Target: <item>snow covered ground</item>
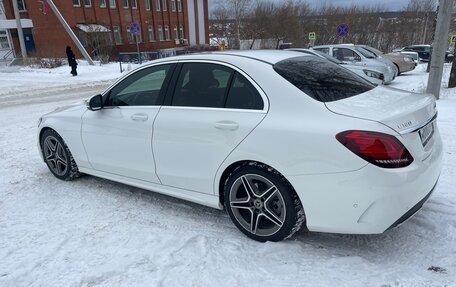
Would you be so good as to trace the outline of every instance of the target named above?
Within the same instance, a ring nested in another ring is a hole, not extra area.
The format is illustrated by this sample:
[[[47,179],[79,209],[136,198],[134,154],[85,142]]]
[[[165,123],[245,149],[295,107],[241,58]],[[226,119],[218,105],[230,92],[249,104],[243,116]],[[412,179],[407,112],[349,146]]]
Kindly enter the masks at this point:
[[[258,243],[242,235],[231,222],[226,213],[176,199],[86,175],[74,182],[63,182],[53,176],[38,156],[35,136],[38,117],[57,107],[100,92],[120,74],[118,65],[93,66],[78,66],[79,77],[71,77],[68,66],[50,70],[27,69],[0,71],[0,286],[248,286],[456,286],[456,89],[446,89],[443,82],[441,98],[438,102],[439,115],[438,122],[445,147],[444,164],[440,180],[434,194],[418,214],[401,226],[381,235],[367,236],[311,233],[301,230],[290,240],[278,243]],[[399,77],[389,86],[421,92],[426,88],[427,76],[422,65],[415,70]]]

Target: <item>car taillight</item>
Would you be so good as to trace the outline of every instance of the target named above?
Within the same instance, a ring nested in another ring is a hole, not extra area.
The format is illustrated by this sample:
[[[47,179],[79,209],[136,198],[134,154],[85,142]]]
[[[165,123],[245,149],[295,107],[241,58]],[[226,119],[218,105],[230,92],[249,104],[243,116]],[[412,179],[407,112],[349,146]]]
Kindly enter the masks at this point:
[[[336,139],[351,151],[368,162],[380,167],[387,168],[398,168],[408,166],[413,162],[413,158],[409,152],[401,142],[394,136],[378,132],[351,130],[347,130],[336,135]]]

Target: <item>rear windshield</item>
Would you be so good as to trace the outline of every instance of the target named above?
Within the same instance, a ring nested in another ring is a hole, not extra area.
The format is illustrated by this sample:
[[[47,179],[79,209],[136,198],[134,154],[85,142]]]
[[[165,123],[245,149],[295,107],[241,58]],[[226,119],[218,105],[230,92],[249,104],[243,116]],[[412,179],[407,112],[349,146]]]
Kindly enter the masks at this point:
[[[335,101],[351,97],[368,91],[374,88],[374,85],[348,70],[338,65],[324,59],[318,57],[304,56],[286,59],[276,63],[273,67],[275,71],[292,84],[314,99],[321,102],[328,102]]]

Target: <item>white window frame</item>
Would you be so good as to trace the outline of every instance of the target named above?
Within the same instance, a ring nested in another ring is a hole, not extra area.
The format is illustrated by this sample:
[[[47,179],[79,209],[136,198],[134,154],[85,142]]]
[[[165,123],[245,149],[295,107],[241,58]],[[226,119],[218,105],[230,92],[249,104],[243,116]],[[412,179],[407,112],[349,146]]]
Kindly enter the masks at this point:
[[[184,39],[185,38],[183,25],[179,25],[180,39]]]
[[[106,8],[106,0],[100,0],[100,8]]]
[[[92,5],[92,1],[90,0],[83,0],[84,2],[84,7],[91,7]]]
[[[164,28],[165,36],[165,41],[170,41],[171,37],[170,39],[170,32],[168,24],[167,26],[166,24]]]
[[[173,32],[174,40],[178,40],[179,38],[178,29],[177,25],[174,25],[173,28]]]
[[[156,11],[161,11],[161,0],[156,0]]]
[[[138,0],[129,0],[131,1],[131,5],[132,9],[137,9],[138,8],[137,1]]]
[[[8,35],[7,31],[0,31],[0,39],[3,39],[0,42],[0,49],[11,49],[10,43],[9,42]],[[2,45],[5,45],[5,47],[2,47]]]
[[[129,44],[134,43],[135,43],[134,35],[131,31],[129,24],[127,27],[126,25],[127,36],[127,40]]]
[[[81,0],[76,0],[78,3],[79,4],[75,4],[74,2],[76,1],[74,0],[73,1],[73,8],[74,7],[80,7],[81,5]],[[19,8],[19,4],[18,2],[18,6]]]
[[[116,0],[109,0],[109,6],[111,9],[115,9],[116,7]]]
[[[163,33],[163,29],[161,25],[159,25],[158,28],[159,41],[164,41]]]
[[[177,4],[178,12],[182,12],[182,0],[177,0]]]
[[[145,3],[146,11],[150,11],[151,9],[151,5],[150,7],[151,3],[150,5],[150,0],[145,0]]]
[[[176,4],[175,0],[170,0],[171,11],[174,12],[176,12]]]
[[[119,26],[113,26],[114,41],[116,45],[118,45],[122,44],[122,39],[121,30]],[[119,42],[117,42],[116,33],[118,36]]]
[[[123,8],[129,8],[128,1],[129,0],[122,0],[123,4],[122,2]]]
[[[148,25],[148,32],[149,42],[155,42],[155,36],[154,29],[153,25]]]
[[[167,0],[162,0],[162,11],[167,11]]]

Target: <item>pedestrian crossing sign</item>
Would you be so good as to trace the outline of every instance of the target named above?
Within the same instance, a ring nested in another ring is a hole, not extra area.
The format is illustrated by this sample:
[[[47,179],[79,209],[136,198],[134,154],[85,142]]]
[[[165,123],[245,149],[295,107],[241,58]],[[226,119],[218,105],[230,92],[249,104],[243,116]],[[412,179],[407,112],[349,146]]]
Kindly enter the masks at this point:
[[[309,35],[308,36],[309,40],[313,41],[316,40],[316,32],[309,32]]]

